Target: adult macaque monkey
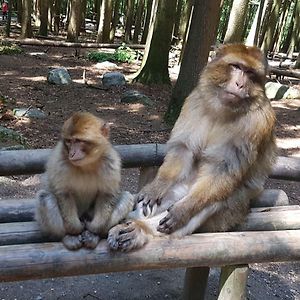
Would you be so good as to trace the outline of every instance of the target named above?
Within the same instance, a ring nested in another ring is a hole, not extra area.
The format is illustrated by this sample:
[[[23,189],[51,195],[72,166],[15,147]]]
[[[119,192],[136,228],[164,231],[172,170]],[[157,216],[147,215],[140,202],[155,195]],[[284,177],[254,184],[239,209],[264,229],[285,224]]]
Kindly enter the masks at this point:
[[[101,235],[105,236],[110,228],[124,218],[133,207],[133,198],[127,193],[120,194],[120,171],[121,165],[119,156],[112,146],[108,139],[109,127],[104,121],[87,112],[77,112],[64,123],[62,130],[62,138],[53,151],[46,166],[47,188],[38,192],[37,199],[36,218],[43,232],[57,238],[61,238],[66,247],[73,250],[84,246],[88,248],[96,248]]]
[[[266,178],[275,160],[274,124],[275,116],[269,101],[266,97],[264,88],[267,64],[262,52],[257,47],[247,47],[242,44],[229,44],[223,46],[217,51],[216,56],[204,69],[197,86],[187,98],[167,144],[167,154],[153,182],[145,186],[137,196],[138,206],[131,214],[131,219],[125,224],[118,225],[110,230],[108,240],[111,248],[126,251],[140,247],[147,242],[150,237],[163,234],[179,237],[192,233],[197,229],[201,231],[226,231],[244,220],[249,208],[249,201],[261,192]]]

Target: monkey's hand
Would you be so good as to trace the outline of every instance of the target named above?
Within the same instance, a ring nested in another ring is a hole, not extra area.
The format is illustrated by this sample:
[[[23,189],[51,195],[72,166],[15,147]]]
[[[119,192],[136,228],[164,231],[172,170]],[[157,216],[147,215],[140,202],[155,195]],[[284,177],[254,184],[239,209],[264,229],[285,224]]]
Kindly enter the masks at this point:
[[[82,242],[84,247],[90,249],[95,249],[98,244],[100,240],[100,236],[90,232],[91,231],[85,230],[82,234]]]
[[[173,205],[168,209],[168,214],[162,219],[161,219],[157,228],[158,231],[166,234],[170,234],[182,227],[188,222],[190,218],[189,215],[190,215],[188,211],[185,206],[184,202],[179,201]]]
[[[63,239],[62,241],[66,248],[70,250],[76,250],[82,247],[83,243],[82,242],[82,236],[80,235],[66,235]]]
[[[163,199],[166,194],[167,190],[166,189],[162,189],[159,185],[154,182],[151,183],[142,188],[140,192],[135,196],[136,208],[137,209],[138,208],[142,209],[144,216],[147,217],[154,215],[158,206],[162,203]]]

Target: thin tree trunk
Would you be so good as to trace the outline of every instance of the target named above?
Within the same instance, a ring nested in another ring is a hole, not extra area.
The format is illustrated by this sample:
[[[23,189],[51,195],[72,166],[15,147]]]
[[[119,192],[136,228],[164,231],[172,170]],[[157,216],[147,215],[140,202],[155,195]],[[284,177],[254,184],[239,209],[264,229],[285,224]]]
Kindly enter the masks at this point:
[[[138,3],[136,14],[135,23],[135,27],[134,31],[133,40],[134,43],[138,43],[139,36],[141,32],[142,22],[143,12],[144,14],[145,1],[143,0],[139,0]]]
[[[169,71],[168,73],[169,52],[171,44],[172,34],[175,15],[176,2],[173,0],[159,0],[154,25],[152,38],[151,40],[148,55],[143,57],[145,62],[137,76],[135,77],[134,81],[140,82],[146,84],[170,84]],[[149,34],[148,39],[152,37]]]
[[[246,41],[246,45],[253,46],[253,45],[257,45],[258,40],[258,36],[260,27],[263,9],[265,0],[261,0],[258,7],[250,30]]]
[[[20,25],[22,22],[22,10],[23,12],[22,4],[22,0],[17,0],[17,21]]]
[[[261,47],[262,51],[266,53],[271,50],[272,41],[273,41],[277,22],[279,18],[279,14],[281,5],[281,0],[274,0],[271,11],[270,17],[268,21],[268,25],[264,38],[264,40]]]
[[[225,35],[224,42],[228,43],[237,42],[242,42],[243,40],[243,35],[248,8],[249,0],[234,0],[233,3],[232,8],[229,19],[227,30]]]
[[[81,21],[81,1],[79,0],[71,0],[70,15],[70,17],[67,32],[67,40],[71,42],[75,42],[78,41],[79,32]]]
[[[125,29],[125,42],[128,43],[132,38],[132,33],[131,33],[133,21],[134,11],[134,5],[135,1],[133,0],[127,0],[126,14]]]
[[[8,12],[7,17],[6,28],[5,33],[6,31],[6,37],[9,37],[10,35],[11,27],[11,23],[12,7],[12,1],[10,0],[7,1],[8,7]]]
[[[295,6],[293,23],[293,27],[290,45],[289,44],[288,55],[290,57],[292,57],[294,51],[300,51],[299,47],[300,39],[299,34],[300,36],[300,0],[296,0]]]
[[[32,2],[31,0],[22,0],[22,14],[21,33],[21,38],[28,38],[32,37],[33,33],[32,32],[31,20]]]
[[[179,36],[179,32],[180,22],[182,17],[183,7],[184,1],[182,0],[178,0],[177,3],[176,13],[174,27],[173,31],[173,35],[174,43],[176,44],[180,41]]]
[[[110,42],[113,42],[115,35],[116,31],[120,18],[120,12],[121,0],[115,0],[114,10],[113,11],[113,15],[112,24],[110,32]]]
[[[204,1],[195,1],[188,38],[178,78],[172,93],[172,96],[164,119],[169,123],[174,124],[181,110],[181,108],[185,99],[191,92],[197,84],[199,79],[199,76],[204,66],[206,65],[211,45],[215,43],[217,27],[219,19],[220,7],[220,1],[202,0]]]
[[[81,0],[81,14],[80,19],[81,17],[80,25],[80,29],[78,29],[82,32],[85,32],[85,20],[86,16],[87,4],[87,0]]]
[[[141,40],[141,44],[145,44],[146,43],[149,30],[151,17],[152,16],[152,12],[153,0],[148,0],[147,3],[146,15],[145,20],[143,32]]]
[[[57,34],[59,33],[60,21],[60,12],[61,4],[61,0],[55,0],[54,5],[54,33]]]
[[[103,0],[102,3],[101,8],[99,25],[98,30],[97,41],[98,43],[102,42],[103,43],[110,42],[110,34],[112,15],[112,0]]]
[[[48,14],[49,4],[48,0],[42,0],[40,3],[40,22],[39,35],[43,36],[47,36],[48,34]]]
[[[272,7],[274,0],[267,0],[266,4],[264,6],[263,12],[263,16],[262,27],[260,31],[259,38],[258,46],[261,47],[264,40],[265,35],[268,27],[268,24],[271,12]]]

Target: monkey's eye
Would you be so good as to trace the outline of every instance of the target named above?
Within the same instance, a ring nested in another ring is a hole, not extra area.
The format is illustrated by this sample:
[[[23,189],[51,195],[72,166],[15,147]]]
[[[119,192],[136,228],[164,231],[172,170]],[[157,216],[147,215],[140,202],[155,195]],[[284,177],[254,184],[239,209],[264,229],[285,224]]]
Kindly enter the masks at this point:
[[[64,139],[64,143],[68,148],[70,146],[71,142],[71,140],[69,139]]]
[[[230,64],[230,65],[233,69],[240,70],[241,70],[241,67],[237,64]]]

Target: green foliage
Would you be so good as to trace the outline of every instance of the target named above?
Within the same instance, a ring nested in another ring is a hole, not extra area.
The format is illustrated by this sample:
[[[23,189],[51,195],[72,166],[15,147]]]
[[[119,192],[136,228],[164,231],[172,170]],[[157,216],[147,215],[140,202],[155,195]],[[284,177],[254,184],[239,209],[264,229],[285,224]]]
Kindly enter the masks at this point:
[[[88,53],[87,58],[92,61],[97,62],[109,61],[114,62],[120,62],[118,63],[126,62],[131,63],[136,57],[136,52],[129,47],[124,44],[121,44],[123,45],[116,49],[114,53],[101,52],[97,51],[93,51]]]
[[[0,41],[0,55],[2,54],[11,55],[15,54],[19,54],[23,52],[23,49],[17,45],[7,41]]]

